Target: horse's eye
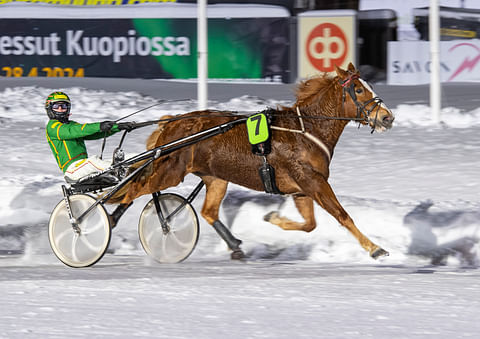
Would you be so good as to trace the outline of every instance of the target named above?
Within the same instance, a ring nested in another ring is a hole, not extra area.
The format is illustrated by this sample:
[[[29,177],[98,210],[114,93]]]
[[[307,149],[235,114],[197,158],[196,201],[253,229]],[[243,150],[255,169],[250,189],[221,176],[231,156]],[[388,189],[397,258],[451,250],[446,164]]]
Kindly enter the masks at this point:
[[[363,92],[363,88],[359,87],[361,88],[358,88],[354,91],[358,94],[364,93]]]

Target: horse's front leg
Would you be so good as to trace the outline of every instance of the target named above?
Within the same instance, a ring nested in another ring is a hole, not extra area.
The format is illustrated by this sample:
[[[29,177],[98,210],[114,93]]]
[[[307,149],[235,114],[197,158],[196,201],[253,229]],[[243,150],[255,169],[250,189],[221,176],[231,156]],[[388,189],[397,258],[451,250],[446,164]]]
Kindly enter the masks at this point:
[[[212,225],[221,238],[226,242],[228,246],[232,251],[231,258],[234,259],[241,259],[245,257],[244,252],[239,248],[242,241],[234,237],[230,231],[219,219],[219,213],[220,205],[226,193],[228,182],[220,179],[209,176],[203,176],[202,179],[206,186],[206,196],[201,213],[207,222]]]
[[[331,187],[328,183],[322,176],[318,175],[315,179],[315,184],[312,184],[312,180],[308,182],[309,189],[316,188],[312,193],[315,201],[334,217],[335,217],[340,224],[348,229],[352,235],[356,238],[364,249],[369,252],[370,256],[375,259],[381,256],[386,256],[390,254],[387,251],[375,244],[363,234],[361,232],[355,225],[351,218],[338,201]]]

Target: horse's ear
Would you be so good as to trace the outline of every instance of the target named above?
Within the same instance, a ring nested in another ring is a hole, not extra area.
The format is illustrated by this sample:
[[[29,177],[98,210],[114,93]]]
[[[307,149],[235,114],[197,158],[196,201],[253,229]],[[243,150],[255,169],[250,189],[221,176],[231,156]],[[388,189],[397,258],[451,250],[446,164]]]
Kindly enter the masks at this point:
[[[342,69],[336,65],[335,64],[335,69],[336,73],[339,77],[343,79],[347,77],[348,76],[347,71],[346,71]]]
[[[355,68],[355,67],[352,63],[351,61],[348,66],[348,71],[352,73],[356,73],[357,71]]]

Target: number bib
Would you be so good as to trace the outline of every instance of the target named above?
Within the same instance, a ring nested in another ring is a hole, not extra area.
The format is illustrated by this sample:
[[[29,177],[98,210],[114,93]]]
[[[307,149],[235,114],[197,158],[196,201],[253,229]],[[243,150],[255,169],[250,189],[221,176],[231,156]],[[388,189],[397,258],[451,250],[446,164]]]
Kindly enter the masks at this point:
[[[248,137],[249,141],[252,145],[256,145],[267,141],[270,136],[270,132],[268,123],[266,115],[263,113],[259,113],[249,117],[246,122]]]
[[[275,174],[274,168],[268,163],[266,157],[271,151],[271,144],[270,125],[273,113],[271,108],[253,115],[247,119],[246,124],[249,142],[251,143],[252,151],[253,154],[264,157],[262,165],[259,169],[259,174],[266,193],[283,194],[276,185]]]

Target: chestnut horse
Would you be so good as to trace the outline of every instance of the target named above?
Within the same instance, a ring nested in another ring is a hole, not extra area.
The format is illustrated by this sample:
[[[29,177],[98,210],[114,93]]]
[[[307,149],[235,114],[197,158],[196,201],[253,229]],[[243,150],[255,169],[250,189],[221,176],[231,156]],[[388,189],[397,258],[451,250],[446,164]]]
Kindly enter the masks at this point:
[[[271,126],[271,152],[265,159],[275,170],[276,185],[281,192],[292,196],[304,222],[297,222],[290,220],[276,212],[269,213],[264,219],[286,230],[313,231],[316,226],[313,201],[317,203],[349,230],[371,257],[376,258],[389,254],[361,233],[337,199],[328,181],[331,157],[341,134],[349,121],[356,121],[380,132],[390,128],[394,119],[393,114],[360,76],[351,63],[346,71],[337,67],[335,76],[326,74],[302,82],[298,85],[295,104],[291,107],[281,107],[274,111],[274,119]],[[232,258],[236,259],[244,256],[240,247],[241,241],[235,238],[219,219],[219,208],[230,182],[258,191],[264,191],[264,186],[258,172],[264,158],[252,153],[245,126],[240,123],[228,131],[175,151],[156,160],[148,170],[129,184],[117,202],[128,204],[139,196],[156,192],[178,185],[188,173],[192,173],[200,177],[206,185],[206,195],[201,214],[225,241],[232,251]],[[182,118],[191,114],[192,118],[160,123],[147,142],[148,149],[176,140],[241,117],[233,112],[206,111],[186,113]]]

